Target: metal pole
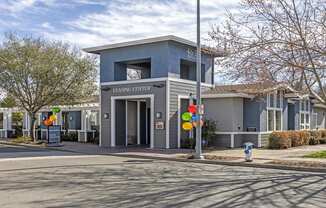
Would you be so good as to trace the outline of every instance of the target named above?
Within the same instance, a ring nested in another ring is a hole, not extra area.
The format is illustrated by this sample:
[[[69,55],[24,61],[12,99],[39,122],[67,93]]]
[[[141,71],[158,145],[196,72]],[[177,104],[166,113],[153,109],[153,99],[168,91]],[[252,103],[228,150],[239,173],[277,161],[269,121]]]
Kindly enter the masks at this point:
[[[197,76],[197,80],[196,99],[197,111],[196,115],[197,119],[196,132],[196,151],[195,158],[197,159],[201,159],[203,158],[202,154],[201,141],[201,137],[202,131],[200,123],[201,119],[200,106],[201,108],[201,52],[200,33],[200,0],[197,0],[197,60],[196,64]]]

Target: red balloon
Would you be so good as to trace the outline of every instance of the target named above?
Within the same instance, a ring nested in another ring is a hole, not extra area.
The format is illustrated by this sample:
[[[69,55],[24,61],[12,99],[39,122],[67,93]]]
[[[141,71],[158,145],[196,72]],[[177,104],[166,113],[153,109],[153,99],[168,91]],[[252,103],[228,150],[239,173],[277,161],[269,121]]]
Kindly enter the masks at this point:
[[[195,114],[197,110],[197,106],[192,104],[192,106],[191,104],[188,108],[188,112]]]

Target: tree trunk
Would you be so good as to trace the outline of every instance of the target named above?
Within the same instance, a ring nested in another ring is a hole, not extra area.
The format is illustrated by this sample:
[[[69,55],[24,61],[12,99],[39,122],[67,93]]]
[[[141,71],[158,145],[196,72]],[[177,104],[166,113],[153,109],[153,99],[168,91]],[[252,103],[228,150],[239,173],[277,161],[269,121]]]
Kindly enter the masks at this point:
[[[36,117],[36,113],[31,113],[29,114],[31,121],[31,123],[29,131],[30,136],[35,143],[36,141],[36,137],[34,133],[35,133],[35,125]]]

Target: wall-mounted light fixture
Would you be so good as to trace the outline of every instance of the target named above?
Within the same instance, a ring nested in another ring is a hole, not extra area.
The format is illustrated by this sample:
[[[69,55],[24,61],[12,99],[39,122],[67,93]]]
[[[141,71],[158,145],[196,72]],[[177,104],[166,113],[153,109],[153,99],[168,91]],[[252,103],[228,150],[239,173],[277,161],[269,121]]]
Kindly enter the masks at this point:
[[[157,120],[158,119],[161,119],[162,117],[162,112],[156,112],[155,116]]]
[[[102,85],[101,90],[106,91],[112,90],[111,89],[111,88],[107,86],[103,86]]]
[[[110,118],[110,114],[108,113],[104,113],[104,116],[103,114],[104,119],[109,119]]]
[[[162,88],[166,85],[162,84],[154,84],[153,87],[160,88]]]

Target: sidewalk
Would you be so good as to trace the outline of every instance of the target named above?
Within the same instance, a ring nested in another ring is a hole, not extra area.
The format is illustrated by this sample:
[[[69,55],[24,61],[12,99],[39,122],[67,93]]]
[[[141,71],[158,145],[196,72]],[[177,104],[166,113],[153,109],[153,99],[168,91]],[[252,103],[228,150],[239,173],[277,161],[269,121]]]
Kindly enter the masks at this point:
[[[68,142],[63,142],[63,147],[44,147],[36,145],[22,145],[26,146],[51,149],[56,150],[93,155],[106,155],[127,157],[146,158],[164,160],[170,160],[184,162],[191,162],[226,165],[251,167],[264,168],[284,169],[291,170],[315,172],[326,172],[326,159],[302,158],[302,156],[312,152],[326,149],[326,145],[305,146],[283,150],[254,149],[254,161],[250,163],[244,161],[244,154],[242,149],[210,150],[204,152],[205,159],[201,160],[189,159],[193,152],[193,150],[185,149],[153,149],[141,147],[117,148],[119,147],[111,148],[106,148],[91,144]],[[0,140],[0,143],[13,144],[6,140]]]
[[[308,158],[303,158],[303,156],[317,151],[326,150],[326,144],[321,144],[323,145],[313,145],[301,146],[288,149],[279,150],[265,149],[254,149],[253,152],[253,158],[257,160],[286,160],[295,161],[297,160],[311,162],[325,162],[326,164],[326,159]],[[219,150],[207,151],[206,155],[224,157],[239,157],[239,155],[242,159],[244,157],[244,153],[242,149],[229,149],[225,150]]]

